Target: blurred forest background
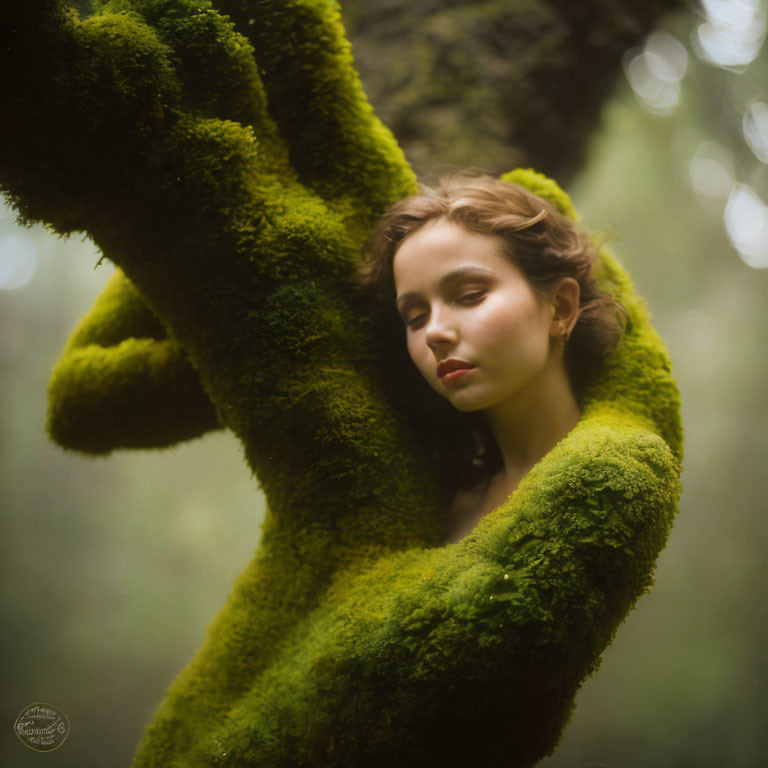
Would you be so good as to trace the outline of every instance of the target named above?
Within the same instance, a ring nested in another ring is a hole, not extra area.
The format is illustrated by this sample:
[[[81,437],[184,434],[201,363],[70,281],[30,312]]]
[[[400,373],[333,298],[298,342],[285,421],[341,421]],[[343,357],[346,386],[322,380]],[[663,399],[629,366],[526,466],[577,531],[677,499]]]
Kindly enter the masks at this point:
[[[603,113],[581,172],[565,180],[588,228],[614,233],[613,251],[628,268],[670,352],[682,395],[686,448],[679,518],[658,564],[656,587],[641,599],[606,653],[600,671],[579,691],[577,709],[558,750],[543,766],[626,768],[750,768],[765,765],[768,743],[768,622],[765,597],[768,542],[768,311],[768,65],[765,0],[693,0],[623,58],[625,76]],[[126,765],[167,684],[188,663],[214,615],[258,544],[264,502],[232,434],[217,432],[167,451],[117,452],[99,460],[67,452],[48,442],[44,429],[47,376],[63,345],[114,269],[87,239],[58,239],[41,227],[19,229],[9,208],[0,208],[0,499],[3,514],[2,763],[16,768],[44,762],[50,767]],[[431,12],[437,3],[359,0],[344,5],[345,20],[368,95],[420,174],[442,163],[477,166],[497,175],[519,163],[505,141],[503,50],[497,46],[455,47],[473,28],[468,8],[455,18]],[[411,42],[397,32],[411,11],[430,39],[473,64],[477,85],[470,106],[459,81],[452,96],[448,77],[430,97],[435,78],[403,78]],[[21,708],[37,701],[51,702],[68,714],[72,731],[63,746],[43,758],[22,745],[12,731]]]

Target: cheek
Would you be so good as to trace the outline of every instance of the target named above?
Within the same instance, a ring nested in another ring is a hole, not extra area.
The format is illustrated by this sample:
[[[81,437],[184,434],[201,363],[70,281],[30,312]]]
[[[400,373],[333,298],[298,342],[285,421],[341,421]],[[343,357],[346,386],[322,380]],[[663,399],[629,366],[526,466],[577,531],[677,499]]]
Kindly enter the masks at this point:
[[[477,339],[483,347],[494,352],[499,362],[512,360],[522,363],[526,361],[533,363],[542,361],[546,356],[548,349],[548,335],[536,306],[528,302],[504,302],[489,309],[488,313],[478,319],[478,323],[474,331]]]
[[[419,371],[423,374],[425,373],[424,346],[423,339],[420,343],[414,340],[416,338],[409,335],[407,342],[407,349],[410,359]]]
[[[415,346],[409,334],[406,338],[406,343],[407,349],[409,356],[414,363],[416,363],[417,359],[415,352]]]

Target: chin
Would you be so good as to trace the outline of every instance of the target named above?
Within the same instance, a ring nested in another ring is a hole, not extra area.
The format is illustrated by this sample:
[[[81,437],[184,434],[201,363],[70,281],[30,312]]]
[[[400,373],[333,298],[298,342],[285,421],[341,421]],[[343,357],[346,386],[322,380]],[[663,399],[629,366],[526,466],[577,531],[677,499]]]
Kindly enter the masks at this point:
[[[471,404],[467,404],[467,405],[451,401],[451,403],[455,409],[461,412],[473,412],[479,410],[483,409],[478,407]]]
[[[471,395],[460,392],[455,393],[442,393],[442,396],[456,409],[463,412],[470,412],[482,410],[488,407],[487,403],[476,395]]]

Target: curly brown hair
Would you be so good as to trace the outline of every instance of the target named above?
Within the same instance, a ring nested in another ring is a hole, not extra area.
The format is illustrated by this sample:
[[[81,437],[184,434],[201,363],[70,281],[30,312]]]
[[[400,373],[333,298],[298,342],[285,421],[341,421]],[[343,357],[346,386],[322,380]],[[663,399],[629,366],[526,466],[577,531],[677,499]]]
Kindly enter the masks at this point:
[[[532,288],[542,296],[560,277],[574,277],[580,285],[580,313],[564,351],[564,365],[577,401],[581,401],[589,384],[599,375],[606,357],[624,333],[627,317],[624,307],[610,294],[596,288],[592,269],[602,243],[544,199],[520,184],[499,180],[470,168],[440,177],[432,187],[420,182],[420,193],[398,201],[381,217],[369,241],[370,259],[360,266],[357,275],[357,295],[364,310],[373,320],[390,395],[427,440],[454,490],[471,487],[493,475],[504,466],[495,438],[481,412],[460,412],[437,394],[425,381],[409,357],[403,335],[403,323],[396,310],[396,292],[393,271],[394,256],[404,239],[428,222],[439,218],[462,225],[469,231],[498,238],[504,254],[523,271]]]

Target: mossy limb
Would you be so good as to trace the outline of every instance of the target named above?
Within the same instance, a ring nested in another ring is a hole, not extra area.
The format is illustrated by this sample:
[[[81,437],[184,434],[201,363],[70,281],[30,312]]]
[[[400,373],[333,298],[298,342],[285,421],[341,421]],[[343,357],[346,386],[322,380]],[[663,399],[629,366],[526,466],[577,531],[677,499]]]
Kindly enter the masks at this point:
[[[101,412],[131,410],[125,394],[156,386],[157,399],[191,371],[220,423],[235,433],[268,501],[261,543],[189,666],[174,680],[138,747],[133,766],[392,766],[485,761],[528,767],[553,750],[571,712],[578,685],[595,670],[621,619],[652,583],[654,562],[668,536],[677,503],[682,445],[679,398],[666,351],[623,266],[604,249],[600,255],[599,284],[625,304],[630,322],[603,375],[585,394],[581,422],[533,468],[513,494],[458,544],[444,545],[447,504],[439,466],[386,393],[367,316],[350,301],[353,275],[373,222],[392,203],[415,189],[413,173],[385,127],[373,115],[356,76],[335,3],[325,0],[222,4],[240,31],[204,2],[173,0],[112,5],[84,21],[55,0],[4,7],[0,64],[10,62],[11,81],[0,112],[0,183],[25,220],[41,219],[61,232],[85,229],[130,282],[113,308],[117,331],[99,338],[98,321],[83,325],[52,382],[52,407],[105,398]],[[507,178],[530,186],[575,216],[569,201],[557,185],[526,168]],[[194,74],[206,59],[241,85],[221,93]],[[145,325],[145,337],[128,332],[148,320],[148,308],[166,333]],[[248,45],[239,37],[247,10],[254,11]],[[171,441],[175,428],[157,421],[158,442]],[[141,424],[145,440],[154,421]]]

